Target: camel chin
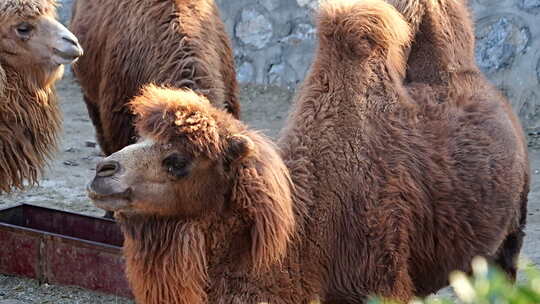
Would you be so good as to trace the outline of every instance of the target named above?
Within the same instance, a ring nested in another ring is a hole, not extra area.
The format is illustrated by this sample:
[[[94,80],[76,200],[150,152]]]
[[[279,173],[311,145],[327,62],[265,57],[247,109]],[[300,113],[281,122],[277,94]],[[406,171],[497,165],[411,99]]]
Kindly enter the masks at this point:
[[[94,193],[89,191],[89,196],[95,206],[107,212],[112,212],[125,211],[129,210],[131,204],[128,199],[117,196],[100,196]]]

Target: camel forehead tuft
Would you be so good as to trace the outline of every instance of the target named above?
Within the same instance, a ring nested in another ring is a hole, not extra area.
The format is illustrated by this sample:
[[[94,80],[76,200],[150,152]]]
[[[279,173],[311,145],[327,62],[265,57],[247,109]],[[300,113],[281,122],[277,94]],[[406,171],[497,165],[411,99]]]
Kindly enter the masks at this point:
[[[205,97],[187,89],[172,89],[151,85],[144,88],[141,95],[136,97],[131,101],[130,105],[133,112],[136,116],[136,127],[139,134],[143,136],[152,138],[157,141],[163,143],[174,142],[181,139],[187,139],[199,152],[216,153],[220,145],[219,127],[215,117],[216,111]]]
[[[207,116],[200,112],[182,111],[176,111],[175,114],[176,119],[174,123],[178,128],[181,133],[187,133],[185,134],[194,133],[198,133],[205,132],[217,129],[216,121],[212,118]]]
[[[56,8],[57,5],[56,0],[2,0],[0,3],[0,18],[7,18],[12,16],[27,17],[35,17],[52,14]]]

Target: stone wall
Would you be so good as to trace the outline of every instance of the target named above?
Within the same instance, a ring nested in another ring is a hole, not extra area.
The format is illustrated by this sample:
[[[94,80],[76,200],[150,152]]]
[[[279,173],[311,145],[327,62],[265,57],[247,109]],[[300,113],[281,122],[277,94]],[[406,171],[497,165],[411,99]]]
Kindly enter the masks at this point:
[[[501,89],[511,102],[515,110],[519,115],[527,133],[538,133],[540,129],[540,0],[476,0],[472,5],[476,23],[476,35],[477,39],[476,54],[477,63],[491,81]],[[531,139],[538,136],[534,134]]]
[[[311,61],[315,45],[315,31],[312,20],[313,11],[317,4],[317,0],[216,0],[220,7],[225,24],[233,42],[239,81],[245,83],[271,84],[294,88],[303,79]],[[510,100],[528,132],[540,132],[540,0],[470,0],[477,26],[477,62],[490,80],[503,90]],[[61,8],[60,15],[64,21],[68,19],[70,3],[74,0],[63,0],[66,6]]]

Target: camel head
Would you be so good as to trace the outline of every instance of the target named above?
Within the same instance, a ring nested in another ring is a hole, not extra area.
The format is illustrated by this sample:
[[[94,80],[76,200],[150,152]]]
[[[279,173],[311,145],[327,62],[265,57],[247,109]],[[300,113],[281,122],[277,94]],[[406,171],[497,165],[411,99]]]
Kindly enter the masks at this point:
[[[32,71],[38,68],[44,73],[49,75],[56,72],[61,65],[73,62],[84,53],[75,36],[55,19],[55,2],[51,0],[3,0],[0,4],[0,66],[8,66],[16,70],[27,70]]]
[[[96,176],[88,186],[88,192],[95,205],[105,210],[115,212],[115,217],[121,221],[129,216],[175,219],[182,221],[199,221],[212,218],[237,217],[237,221],[245,222],[252,242],[251,247],[254,263],[259,266],[271,264],[283,255],[294,227],[294,220],[291,193],[291,184],[288,171],[276,150],[267,139],[257,133],[250,131],[240,122],[224,111],[212,107],[206,98],[189,90],[178,90],[159,88],[151,85],[143,89],[143,93],[130,103],[136,118],[136,129],[141,138],[138,143],[128,146],[106,158],[97,165]]]

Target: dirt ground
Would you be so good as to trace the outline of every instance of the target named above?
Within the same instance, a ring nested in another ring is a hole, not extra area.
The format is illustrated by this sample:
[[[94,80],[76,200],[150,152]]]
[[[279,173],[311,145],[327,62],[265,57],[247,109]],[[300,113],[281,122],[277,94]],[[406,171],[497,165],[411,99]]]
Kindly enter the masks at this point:
[[[39,186],[26,191],[0,197],[0,209],[18,203],[28,203],[93,215],[100,215],[104,213],[92,205],[87,198],[84,190],[86,185],[94,174],[96,164],[101,157],[99,147],[92,147],[95,143],[94,130],[86,111],[79,88],[71,76],[67,75],[57,86],[64,115],[64,132],[59,152],[47,171]],[[126,299],[92,292],[79,288],[55,286],[45,284],[41,285],[32,280],[0,275],[0,304],[41,303],[61,304],[66,303],[133,303]],[[241,94],[242,118],[251,126],[262,131],[272,137],[276,137],[286,116],[293,92],[280,88],[257,86],[243,86]],[[527,231],[523,256],[540,266],[540,152],[531,150],[530,155],[533,178],[529,202],[529,213]]]

